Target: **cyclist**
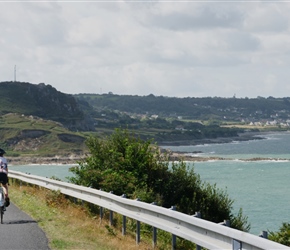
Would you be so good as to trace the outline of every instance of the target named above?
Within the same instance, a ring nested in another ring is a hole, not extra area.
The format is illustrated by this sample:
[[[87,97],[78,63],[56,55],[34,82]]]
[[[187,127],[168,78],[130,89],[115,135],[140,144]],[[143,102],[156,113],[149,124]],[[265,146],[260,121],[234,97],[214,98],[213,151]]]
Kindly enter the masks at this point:
[[[8,197],[8,170],[7,159],[3,156],[6,152],[1,147],[0,150],[0,182],[4,185],[2,186],[6,189],[5,196],[7,199]]]

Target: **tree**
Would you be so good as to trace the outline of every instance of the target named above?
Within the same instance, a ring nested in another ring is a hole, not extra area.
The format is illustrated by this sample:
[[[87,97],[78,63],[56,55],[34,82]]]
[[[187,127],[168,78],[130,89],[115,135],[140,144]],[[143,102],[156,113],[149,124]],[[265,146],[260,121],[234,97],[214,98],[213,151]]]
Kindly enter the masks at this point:
[[[149,192],[151,187],[155,184],[162,181],[162,173],[166,173],[168,167],[166,162],[163,163],[163,160],[158,148],[152,145],[150,141],[143,142],[141,139],[137,138],[126,130],[116,129],[114,133],[104,140],[94,137],[90,137],[86,142],[90,152],[90,155],[80,163],[78,168],[72,169],[76,176],[71,178],[71,182],[81,185],[88,186],[106,191],[112,191],[117,195],[121,195],[125,193],[129,198],[135,198],[136,192],[139,190]]]
[[[247,218],[243,216],[241,210],[237,217],[231,213],[233,201],[228,196],[226,192],[216,188],[216,186],[201,181],[200,176],[194,172],[194,169],[182,161],[178,162],[170,162],[166,154],[161,154],[159,148],[150,141],[143,141],[135,135],[126,130],[115,129],[117,130],[104,140],[96,137],[91,137],[86,141],[90,154],[83,161],[79,162],[79,166],[70,170],[76,175],[70,179],[73,183],[107,191],[113,191],[114,194],[119,195],[125,194],[129,198],[139,198],[145,202],[151,202],[155,201],[159,205],[166,207],[176,206],[178,211],[193,215],[197,211],[201,212],[202,218],[215,222],[221,222],[226,219],[230,220],[233,227],[241,230],[248,231],[249,227],[247,222]]]
[[[278,232],[270,232],[268,237],[269,239],[278,243],[283,244],[287,246],[290,246],[290,223],[282,223],[282,226],[280,227]]]

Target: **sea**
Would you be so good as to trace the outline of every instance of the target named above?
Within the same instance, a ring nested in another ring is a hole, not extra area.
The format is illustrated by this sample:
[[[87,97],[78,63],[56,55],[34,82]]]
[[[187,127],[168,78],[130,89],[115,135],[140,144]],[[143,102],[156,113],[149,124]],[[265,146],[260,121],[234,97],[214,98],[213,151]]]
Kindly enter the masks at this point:
[[[207,157],[210,159],[213,157],[221,157],[225,160],[211,160],[200,162],[188,162],[187,164],[194,169],[196,173],[200,175],[202,181],[207,182],[214,185],[218,188],[227,192],[228,196],[233,200],[233,213],[236,215],[241,207],[244,215],[246,215],[251,226],[250,233],[258,235],[263,231],[274,232],[278,231],[283,222],[290,222],[290,132],[274,132],[261,135],[264,139],[259,139],[247,141],[237,141],[229,143],[179,146],[164,146],[164,148],[185,153],[190,155]],[[71,164],[67,165],[10,165],[9,169],[46,177],[56,177],[64,181],[68,181],[67,177],[74,176],[68,169],[77,164]]]

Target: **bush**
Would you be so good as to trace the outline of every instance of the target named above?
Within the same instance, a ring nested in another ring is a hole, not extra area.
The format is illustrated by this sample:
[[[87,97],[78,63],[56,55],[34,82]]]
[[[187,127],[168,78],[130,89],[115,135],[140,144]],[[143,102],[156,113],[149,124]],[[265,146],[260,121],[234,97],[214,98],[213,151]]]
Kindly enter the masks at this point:
[[[89,149],[90,153],[83,161],[79,162],[79,166],[70,170],[75,174],[69,181],[79,185],[89,186],[96,189],[101,189],[108,192],[112,190],[114,194],[119,195],[126,194],[127,198],[139,198],[148,203],[155,202],[159,205],[166,207],[176,206],[178,211],[189,214],[193,214],[198,211],[201,212],[202,218],[215,222],[221,222],[225,220],[230,220],[232,226],[243,231],[248,231],[250,227],[247,222],[247,218],[242,215],[242,211],[236,216],[231,213],[233,201],[228,196],[226,192],[216,188],[216,186],[201,181],[200,176],[195,173],[193,168],[188,166],[185,162],[169,162],[167,155],[161,154],[158,147],[150,141],[143,141],[126,130],[117,129],[112,135],[104,140],[94,137],[90,137],[86,142]]]
[[[283,244],[287,246],[290,246],[290,223],[282,223],[282,225],[279,230],[278,232],[270,232],[268,236],[269,239],[278,243]]]

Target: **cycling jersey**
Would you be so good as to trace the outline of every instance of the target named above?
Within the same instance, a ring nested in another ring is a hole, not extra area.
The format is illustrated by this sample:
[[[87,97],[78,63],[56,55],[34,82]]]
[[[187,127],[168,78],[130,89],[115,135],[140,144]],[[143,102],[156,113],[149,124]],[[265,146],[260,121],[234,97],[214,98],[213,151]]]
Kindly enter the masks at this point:
[[[1,156],[0,157],[0,172],[3,172],[7,174],[8,170],[7,172],[8,165],[7,167],[7,162],[6,158],[5,158]]]

